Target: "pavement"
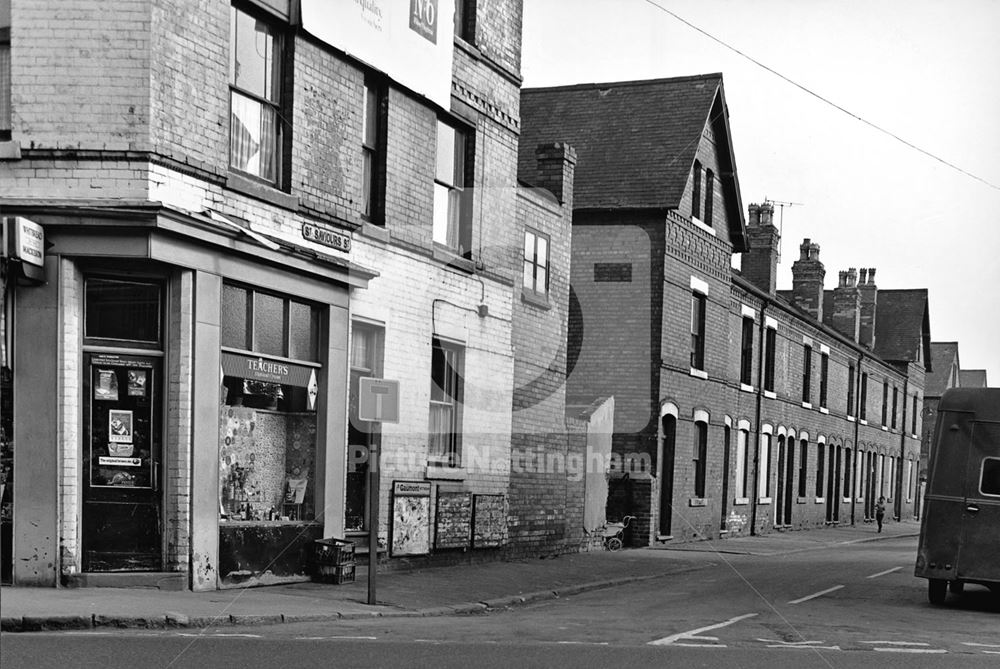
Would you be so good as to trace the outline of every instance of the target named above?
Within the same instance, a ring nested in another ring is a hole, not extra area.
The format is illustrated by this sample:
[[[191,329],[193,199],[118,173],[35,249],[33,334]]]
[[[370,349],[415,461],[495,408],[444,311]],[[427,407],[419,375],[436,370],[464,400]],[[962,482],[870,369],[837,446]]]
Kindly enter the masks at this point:
[[[0,588],[0,631],[9,632],[106,628],[204,628],[237,625],[254,625],[380,617],[453,615],[499,609],[631,583],[687,573],[715,564],[713,558],[728,555],[775,556],[919,534],[919,521],[886,522],[883,532],[877,534],[874,524],[772,532],[764,535],[659,545],[655,547],[570,554],[548,559],[531,559],[380,572],[377,577],[377,605],[367,605],[367,571],[359,563],[355,582],[341,584],[301,583],[205,592],[173,591],[144,588]]]

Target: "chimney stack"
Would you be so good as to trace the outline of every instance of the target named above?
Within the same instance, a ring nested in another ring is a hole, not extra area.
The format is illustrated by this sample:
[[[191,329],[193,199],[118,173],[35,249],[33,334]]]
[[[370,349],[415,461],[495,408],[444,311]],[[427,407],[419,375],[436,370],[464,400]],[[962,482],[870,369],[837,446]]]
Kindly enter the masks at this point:
[[[807,238],[800,246],[800,259],[794,262],[792,266],[793,284],[793,302],[796,306],[810,314],[816,321],[823,322],[823,306],[825,269],[819,258],[820,246]]]
[[[869,268],[866,270],[861,268],[861,281],[858,288],[860,294],[859,343],[873,349],[875,345],[875,326],[877,306],[877,287],[875,283],[876,268]]]
[[[577,157],[575,149],[567,144],[559,142],[538,144],[535,152],[536,156],[537,169],[533,185],[549,190],[562,205],[572,206],[573,187]]]
[[[838,287],[833,290],[833,312],[831,316],[831,324],[833,328],[855,341],[859,341],[860,315],[860,293],[857,283],[857,270],[853,267],[846,271],[839,272],[840,279]],[[862,270],[862,277],[866,272]]]
[[[747,232],[750,250],[742,255],[741,272],[746,279],[772,296],[776,289],[776,278],[780,237],[778,231],[772,224],[773,206],[766,202],[762,205],[750,204],[748,208],[749,217]]]

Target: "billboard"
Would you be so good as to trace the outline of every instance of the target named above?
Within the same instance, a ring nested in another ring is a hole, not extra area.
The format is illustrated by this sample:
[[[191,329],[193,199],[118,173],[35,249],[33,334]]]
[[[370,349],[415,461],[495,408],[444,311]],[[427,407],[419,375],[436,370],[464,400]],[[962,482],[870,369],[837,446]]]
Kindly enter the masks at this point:
[[[427,98],[445,110],[450,110],[453,46],[454,0],[301,0],[302,27],[315,37],[378,70],[412,91]]]

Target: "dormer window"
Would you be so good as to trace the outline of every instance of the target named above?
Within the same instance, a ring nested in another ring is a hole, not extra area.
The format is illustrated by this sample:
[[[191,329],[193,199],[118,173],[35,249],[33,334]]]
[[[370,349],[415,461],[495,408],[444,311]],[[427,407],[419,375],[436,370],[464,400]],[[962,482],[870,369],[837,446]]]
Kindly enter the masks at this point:
[[[701,181],[702,167],[700,162],[696,160],[694,163],[693,178],[693,185],[691,205],[692,209],[691,214],[693,218],[700,219],[701,215]]]

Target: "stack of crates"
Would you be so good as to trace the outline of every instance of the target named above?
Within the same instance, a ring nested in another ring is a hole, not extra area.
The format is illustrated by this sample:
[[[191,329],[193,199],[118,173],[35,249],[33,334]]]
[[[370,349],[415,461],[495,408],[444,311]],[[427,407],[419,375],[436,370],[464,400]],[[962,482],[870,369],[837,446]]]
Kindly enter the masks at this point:
[[[355,547],[353,543],[344,539],[332,537],[313,541],[314,553],[313,558],[314,568],[312,580],[316,582],[338,584],[355,581]]]

